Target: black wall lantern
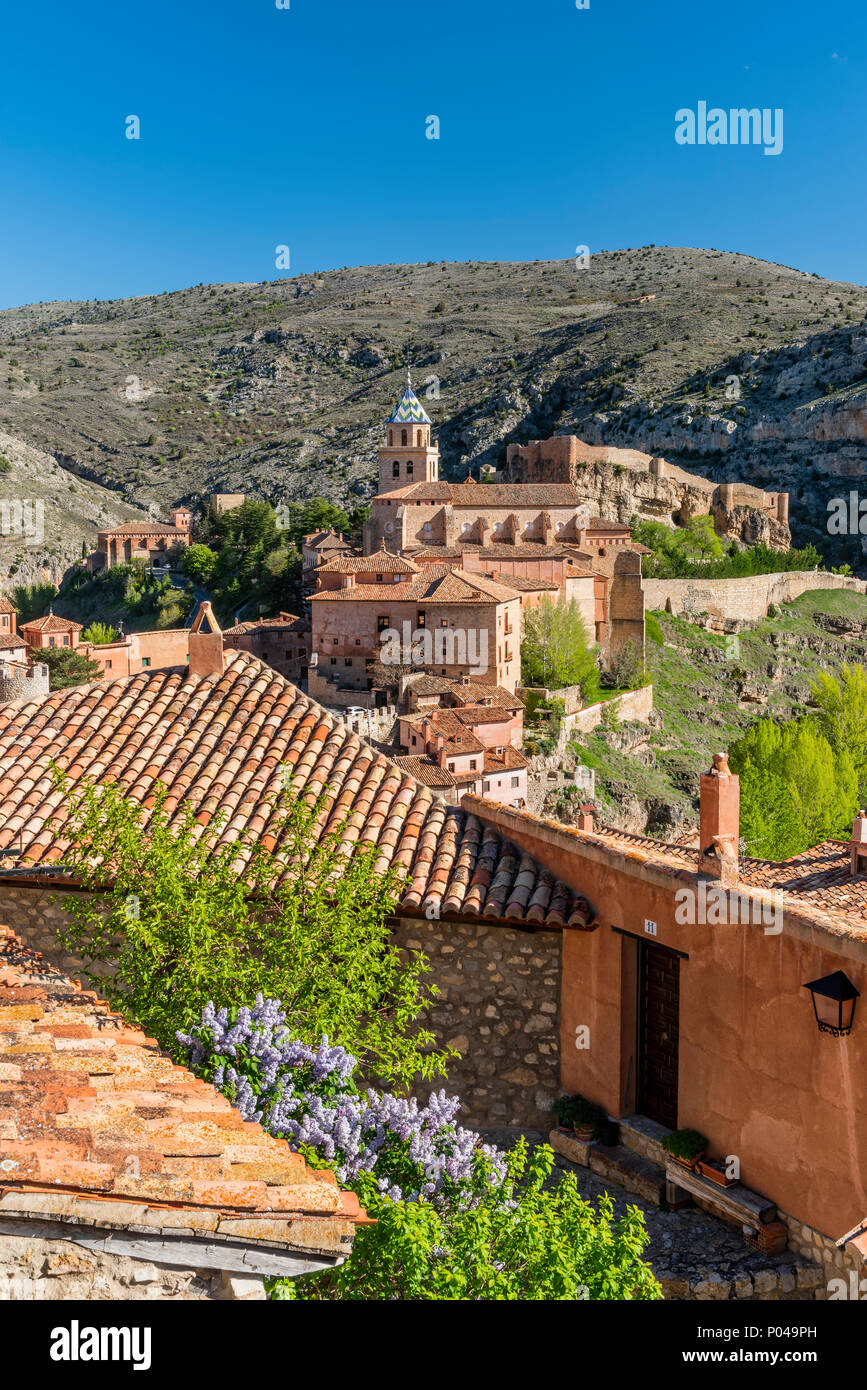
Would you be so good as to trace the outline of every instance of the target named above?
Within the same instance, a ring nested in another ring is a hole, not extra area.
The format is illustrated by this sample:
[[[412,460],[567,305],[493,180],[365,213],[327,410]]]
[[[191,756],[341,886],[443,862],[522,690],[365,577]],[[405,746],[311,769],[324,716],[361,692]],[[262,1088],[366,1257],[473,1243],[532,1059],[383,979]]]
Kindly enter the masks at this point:
[[[856,1000],[861,994],[844,972],[839,970],[803,986],[811,991],[814,1009],[819,1030],[837,1036],[847,1035],[851,1032]]]

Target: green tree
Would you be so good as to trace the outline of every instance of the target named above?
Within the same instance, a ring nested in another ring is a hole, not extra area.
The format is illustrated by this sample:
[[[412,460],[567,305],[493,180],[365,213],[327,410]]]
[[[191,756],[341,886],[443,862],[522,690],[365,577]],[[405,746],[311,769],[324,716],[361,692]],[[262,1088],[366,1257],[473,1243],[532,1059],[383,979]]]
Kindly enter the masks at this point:
[[[567,603],[553,602],[546,594],[537,607],[527,610],[524,621],[524,634],[521,646],[522,680],[524,685],[558,689],[568,686],[580,686],[584,703],[589,704],[598,696],[600,685],[595,649],[591,647],[579,606],[574,599]]]
[[[689,557],[704,562],[718,560],[724,555],[722,543],[714,528],[713,519],[709,514],[695,516],[689,519],[684,529],[676,534],[681,548]]]
[[[97,645],[111,644],[119,639],[119,631],[111,625],[94,620],[81,634],[81,640]]]
[[[13,589],[12,602],[18,614],[19,625],[25,623],[43,615],[48,607],[58,597],[58,591],[55,586],[49,583],[42,584],[18,585]]]
[[[213,576],[218,560],[218,554],[208,546],[197,542],[185,549],[181,562],[181,567],[184,574],[195,582],[204,585],[208,583]]]
[[[821,731],[836,753],[848,752],[854,761],[860,788],[867,782],[867,672],[862,665],[844,665],[838,679],[823,671],[812,685],[811,695],[816,711],[816,719]]]
[[[281,998],[295,1036],[318,1042],[323,1033],[338,1040],[356,1055],[365,1071],[393,1084],[442,1074],[449,1051],[435,1051],[433,1034],[417,1021],[433,994],[426,956],[414,950],[406,960],[392,940],[389,918],[397,903],[399,880],[396,871],[373,872],[378,848],[366,845],[347,857],[341,850],[341,827],[317,836],[318,803],[311,807],[287,792],[274,799],[269,833],[281,842],[273,853],[250,835],[221,846],[219,822],[202,835],[195,808],[187,802],[171,813],[162,790],[143,827],[141,811],[112,784],[75,790],[57,769],[53,776],[65,795],[71,844],[63,859],[91,896],[69,895],[69,925],[58,934],[63,945],[83,957],[86,972],[108,999],[178,1056],[177,1030],[188,1030],[211,999],[230,1006],[245,1004],[259,993]],[[110,883],[103,866],[112,864]]]
[[[89,682],[100,677],[102,673],[100,666],[82,653],[70,648],[55,647],[42,649],[37,653],[35,659],[47,665],[49,670],[49,689],[53,691],[68,688]]]
[[[742,834],[750,854],[770,859],[786,859],[830,837],[848,832],[857,806],[857,778],[851,754],[846,750],[835,750],[822,733],[817,720],[809,716],[780,726],[768,718],[759,721],[730,747],[731,768],[741,776]]]

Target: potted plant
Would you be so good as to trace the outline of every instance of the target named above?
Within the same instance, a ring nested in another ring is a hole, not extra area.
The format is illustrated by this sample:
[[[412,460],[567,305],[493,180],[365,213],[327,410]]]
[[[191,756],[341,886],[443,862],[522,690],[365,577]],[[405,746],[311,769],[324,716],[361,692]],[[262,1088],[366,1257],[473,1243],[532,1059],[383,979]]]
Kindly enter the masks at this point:
[[[572,1130],[576,1138],[582,1142],[590,1142],[595,1136],[600,1126],[607,1119],[603,1109],[579,1095],[560,1097],[555,1108],[561,1128]]]
[[[699,1161],[705,1154],[708,1142],[705,1136],[692,1129],[680,1129],[672,1132],[662,1140],[662,1146],[675,1162],[688,1169],[694,1169]]]
[[[723,1188],[727,1188],[737,1183],[739,1179],[731,1177],[727,1174],[724,1162],[720,1159],[711,1159],[703,1158],[698,1161],[698,1170],[700,1174]]]

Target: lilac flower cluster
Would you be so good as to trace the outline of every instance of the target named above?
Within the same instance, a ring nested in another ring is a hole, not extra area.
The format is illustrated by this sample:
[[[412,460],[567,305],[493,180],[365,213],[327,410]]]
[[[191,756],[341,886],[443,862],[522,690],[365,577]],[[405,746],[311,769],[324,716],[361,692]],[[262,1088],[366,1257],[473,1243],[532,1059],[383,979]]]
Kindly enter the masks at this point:
[[[368,1089],[360,1093],[352,1081],[358,1059],[324,1037],[316,1048],[291,1036],[281,1003],[258,996],[254,1008],[242,1007],[233,1022],[227,1010],[206,1005],[199,1025],[177,1039],[189,1049],[191,1067],[213,1073],[214,1086],[230,1098],[246,1120],[258,1120],[270,1133],[287,1139],[294,1150],[306,1145],[332,1165],[339,1180],[345,1184],[374,1169],[379,1191],[394,1200],[435,1200],[447,1196],[469,1204],[473,1199],[473,1180],[482,1167],[489,1185],[498,1185],[506,1173],[503,1153],[480,1142],[478,1134],[455,1123],[461,1101],[441,1091],[430,1094],[427,1104]]]

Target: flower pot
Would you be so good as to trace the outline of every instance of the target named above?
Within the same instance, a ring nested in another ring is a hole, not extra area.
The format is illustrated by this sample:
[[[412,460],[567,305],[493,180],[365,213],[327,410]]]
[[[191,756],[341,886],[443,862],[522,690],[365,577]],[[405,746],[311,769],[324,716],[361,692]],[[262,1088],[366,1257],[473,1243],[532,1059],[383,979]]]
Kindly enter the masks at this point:
[[[673,1162],[688,1170],[695,1170],[703,1158],[702,1154],[698,1155],[693,1159],[688,1159],[669,1153],[668,1156]]]
[[[703,1160],[698,1161],[698,1170],[700,1174],[721,1187],[727,1188],[736,1184],[738,1180],[728,1176],[722,1163],[717,1160]]]
[[[573,1133],[576,1140],[586,1143],[590,1142],[594,1139],[596,1132],[596,1126],[593,1124],[576,1124],[573,1125]]]

